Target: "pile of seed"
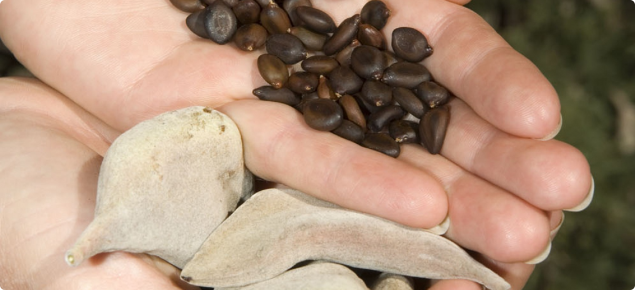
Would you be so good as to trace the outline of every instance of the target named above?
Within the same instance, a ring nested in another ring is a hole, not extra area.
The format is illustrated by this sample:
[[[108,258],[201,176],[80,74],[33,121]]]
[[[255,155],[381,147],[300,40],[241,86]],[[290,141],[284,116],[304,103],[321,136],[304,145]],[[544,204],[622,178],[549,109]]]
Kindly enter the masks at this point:
[[[447,89],[432,80],[431,74],[420,62],[432,54],[433,50],[422,33],[413,28],[401,27],[392,31],[392,52],[387,49],[387,41],[381,31],[390,16],[390,11],[383,2],[376,0],[366,2],[360,13],[345,19],[338,27],[327,13],[312,7],[310,0],[170,0],[179,9],[193,13],[186,18],[187,26],[198,36],[223,44],[232,41],[240,49],[251,52],[265,46],[267,52],[258,58],[258,70],[268,85],[253,90],[258,99],[283,103],[294,107],[302,113],[307,124],[316,130],[329,131],[351,141],[394,157],[400,154],[400,143],[420,143],[434,155],[440,153],[450,116],[448,102],[451,96]]]

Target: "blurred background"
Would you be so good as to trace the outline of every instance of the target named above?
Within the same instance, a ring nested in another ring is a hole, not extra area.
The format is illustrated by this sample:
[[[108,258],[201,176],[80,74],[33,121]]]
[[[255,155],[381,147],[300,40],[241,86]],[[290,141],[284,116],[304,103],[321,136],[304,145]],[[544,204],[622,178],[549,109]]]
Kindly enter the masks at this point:
[[[557,138],[580,149],[589,160],[596,184],[595,199],[588,209],[580,213],[567,213],[565,222],[554,242],[550,258],[538,265],[525,290],[559,290],[610,289],[629,290],[635,288],[635,3],[630,0],[475,0],[468,5],[494,27],[514,48],[534,62],[554,85],[562,102],[563,128]],[[32,76],[0,42],[0,76]]]

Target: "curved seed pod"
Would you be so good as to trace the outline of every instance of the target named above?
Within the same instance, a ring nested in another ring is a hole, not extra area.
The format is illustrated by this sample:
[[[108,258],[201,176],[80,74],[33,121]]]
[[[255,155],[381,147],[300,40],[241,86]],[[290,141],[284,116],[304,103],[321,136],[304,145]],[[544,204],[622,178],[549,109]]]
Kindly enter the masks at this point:
[[[261,7],[256,1],[252,0],[241,0],[232,7],[232,9],[237,19],[240,23],[245,24],[257,23],[260,17]]]
[[[182,11],[192,13],[196,12],[205,8],[206,7],[202,4],[200,0],[170,0],[170,1],[174,6]]]
[[[371,25],[380,30],[384,27],[387,21],[391,14],[391,12],[382,1],[376,0],[372,0],[364,5],[361,11],[361,19],[362,23],[366,23]]]
[[[366,45],[377,47],[378,49],[385,50],[386,48],[386,39],[384,34],[378,30],[373,26],[369,24],[360,24],[358,32],[357,37],[361,44]]]
[[[329,73],[334,69],[339,66],[338,61],[331,57],[319,55],[315,55],[308,58],[303,61],[301,65],[305,71],[314,73],[320,75],[325,75]]]
[[[281,88],[277,89],[271,86],[263,86],[253,90],[253,94],[262,100],[269,101],[277,102],[286,104],[290,106],[297,106],[300,102],[300,98],[293,92],[287,88]]]
[[[286,33],[291,26],[290,20],[286,12],[275,3],[271,2],[269,5],[265,6],[261,12],[260,17],[260,22],[267,30],[271,34],[282,34]]]
[[[398,143],[402,144],[415,143],[420,143],[420,139],[418,135],[418,123],[413,122],[404,120],[393,120],[389,125],[389,133],[392,138]]]
[[[303,27],[298,26],[294,26],[289,29],[288,33],[297,37],[304,45],[308,50],[318,51],[322,50],[324,44],[327,38],[327,36],[317,33],[311,31]]]
[[[319,80],[318,75],[308,72],[299,71],[301,72],[296,72],[292,74],[289,78],[288,83],[288,88],[294,92],[299,94],[303,94],[312,92],[316,90],[318,86]]]
[[[373,80],[369,80],[364,82],[361,93],[361,97],[368,103],[377,107],[380,107],[388,105],[392,103],[392,92],[391,88],[387,85],[381,82]]]
[[[343,138],[358,144],[361,143],[365,136],[364,131],[361,127],[351,121],[344,119],[342,124],[332,131],[335,134]]]
[[[344,95],[339,99],[339,103],[342,107],[346,115],[346,118],[351,121],[360,126],[360,127],[364,132],[367,128],[366,124],[367,124],[365,116],[355,98],[350,95]]]
[[[97,203],[94,219],[65,256],[66,262],[74,267],[95,254],[120,250],[155,255],[180,268],[191,258],[206,238],[236,207],[241,195],[249,195],[253,185],[250,173],[245,170],[241,137],[237,127],[231,119],[219,112],[206,107],[191,107],[166,113],[138,124],[118,137],[106,153],[100,169],[97,193]]]
[[[275,88],[281,88],[287,83],[289,75],[287,67],[284,62],[274,55],[270,54],[263,54],[258,57],[257,63],[258,69],[260,73],[264,80]]]
[[[381,108],[380,110],[369,115],[368,120],[368,129],[372,132],[379,132],[391,122],[394,120],[397,120],[401,118],[405,115],[405,111],[399,106],[395,105],[389,105]]]
[[[269,36],[265,44],[267,52],[280,58],[284,63],[289,64],[294,64],[299,62],[303,60],[307,57],[307,53],[306,49],[301,41],[296,37],[290,34],[285,33],[283,34],[276,34]]]
[[[343,118],[343,109],[335,102],[328,99],[319,98],[313,100],[307,101],[303,108],[303,113],[305,121],[311,128],[322,131],[330,131],[335,129],[341,125]]]
[[[393,99],[409,113],[418,118],[421,118],[427,112],[428,108],[412,91],[405,88],[395,87],[392,92]]]
[[[320,76],[317,91],[319,98],[334,100],[337,100],[338,97],[335,94],[331,87],[330,81],[325,77],[324,76]]]
[[[432,54],[433,50],[428,44],[426,37],[416,29],[408,27],[401,27],[394,30],[392,34],[392,47],[395,54],[399,57],[407,61],[414,62],[419,62]]]
[[[414,89],[415,87],[423,82],[431,80],[431,75],[427,68],[420,64],[407,62],[397,62],[387,68],[383,73],[382,81],[387,84],[394,87],[402,87],[410,89]]]
[[[426,113],[420,123],[419,130],[422,145],[428,149],[431,154],[437,154],[441,152],[450,118],[450,112],[448,106],[443,106],[441,107],[437,107],[432,109]]]
[[[332,18],[327,14],[321,10],[314,8],[310,6],[300,6],[296,8],[295,12],[298,17],[302,22],[304,26],[313,31],[319,33],[324,34],[333,33],[337,27]]]
[[[250,51],[257,50],[265,44],[267,37],[267,32],[265,28],[258,24],[254,23],[250,24],[244,25],[237,29],[234,38],[234,42],[239,49],[246,51]]]
[[[333,91],[340,96],[346,94],[353,94],[359,92],[364,82],[354,71],[347,67],[339,66],[332,70],[329,74],[329,78]]]
[[[206,8],[207,12],[205,14],[205,27],[207,34],[211,40],[219,44],[224,44],[230,41],[237,29],[238,22],[231,8],[226,5],[223,1],[216,1]]]
[[[376,47],[365,45],[361,45],[353,50],[351,57],[351,67],[356,74],[365,79],[379,80],[383,77],[383,72],[386,68],[386,62],[385,55]]]
[[[283,3],[283,8],[287,13],[291,21],[294,26],[298,26],[302,25],[302,22],[297,15],[295,11],[297,7],[304,6],[312,7],[312,4],[310,0],[285,0]]]
[[[339,62],[341,66],[350,66],[351,64],[351,55],[355,48],[361,46],[360,42],[356,39],[354,39],[351,43],[339,52],[336,54],[335,59]]]
[[[193,13],[189,15],[186,19],[186,24],[189,29],[198,36],[202,38],[209,39],[205,26],[205,22],[206,14],[209,10],[205,9]]]
[[[432,81],[426,81],[416,86],[414,93],[426,104],[431,108],[432,108],[446,104],[450,98],[450,94],[446,88]]]
[[[387,134],[383,133],[367,133],[364,139],[360,144],[365,147],[379,152],[392,157],[397,158],[400,153],[400,149],[399,145],[392,137]]]
[[[344,20],[329,39],[326,42],[323,48],[324,55],[333,55],[341,50],[351,43],[352,40],[356,37],[360,20],[359,14],[355,14],[355,15],[351,17]]]
[[[370,290],[414,290],[414,285],[411,279],[401,275],[397,275],[389,273],[382,273],[377,279],[372,286]]]

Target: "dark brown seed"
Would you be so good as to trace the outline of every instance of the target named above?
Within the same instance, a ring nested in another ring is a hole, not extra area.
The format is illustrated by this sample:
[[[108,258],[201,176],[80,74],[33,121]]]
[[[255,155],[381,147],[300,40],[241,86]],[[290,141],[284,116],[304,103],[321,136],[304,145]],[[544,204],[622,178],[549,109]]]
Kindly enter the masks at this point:
[[[207,12],[205,14],[205,27],[207,34],[211,40],[219,44],[224,44],[230,41],[237,29],[237,20],[231,8],[222,1],[216,1],[206,8]]]
[[[263,8],[267,7],[271,2],[270,0],[256,0],[257,3]],[[240,1],[238,0],[231,0],[234,1]],[[212,1],[214,0],[210,0]]]
[[[222,0],[227,6],[232,7],[236,5],[240,0]],[[213,4],[214,1],[215,3],[215,0],[203,0],[201,1],[209,5]]]
[[[420,98],[422,102],[432,108],[446,104],[449,101],[450,95],[446,88],[432,81],[425,81],[417,86],[415,89],[416,96]]]
[[[379,132],[391,122],[394,120],[397,120],[401,118],[405,115],[405,111],[399,106],[395,105],[390,105],[382,108],[380,110],[369,115],[367,125],[368,129],[372,132]]]
[[[315,55],[308,58],[303,61],[301,65],[305,71],[314,73],[320,75],[325,75],[329,73],[334,69],[340,65],[333,57],[319,55]]]
[[[364,82],[361,93],[361,97],[368,103],[377,107],[380,107],[392,104],[392,89],[387,85],[381,82],[373,80],[369,80]]]
[[[343,120],[341,125],[331,132],[337,135],[352,142],[357,143],[361,143],[365,136],[364,134],[364,130],[356,124],[348,120]]]
[[[356,37],[359,25],[360,19],[359,13],[351,17],[344,20],[329,39],[326,42],[323,48],[324,55],[333,55],[341,50],[351,43],[352,40]]]
[[[300,26],[294,26],[289,29],[288,33],[297,37],[304,45],[308,50],[317,51],[321,51],[326,40],[328,36],[316,33],[305,28]]]
[[[294,73],[290,76],[288,81],[287,86],[290,90],[299,94],[304,94],[312,92],[316,90],[318,86],[318,76],[312,73],[300,71]]]
[[[391,14],[391,12],[382,1],[374,0],[370,1],[364,5],[361,11],[361,19],[362,23],[366,23],[371,25],[380,30],[384,27],[387,21]]]
[[[386,50],[382,52],[384,52],[386,59],[386,67],[389,67],[394,64],[400,61],[399,60],[392,52]]]
[[[399,87],[395,87],[392,92],[394,101],[404,108],[408,112],[418,118],[422,118],[425,113],[427,112],[428,108],[411,90],[405,88]]]
[[[236,5],[232,7],[232,9],[238,21],[243,24],[257,23],[259,20],[261,10],[261,6],[257,2],[253,0],[240,0]]]
[[[365,147],[385,154],[392,157],[398,157],[400,153],[400,149],[399,145],[392,137],[387,134],[383,133],[367,133],[364,139],[360,144]]]
[[[360,107],[357,101],[353,96],[349,95],[343,95],[338,101],[345,113],[347,119],[353,122],[359,126],[363,131],[366,131],[367,124],[365,116]]]
[[[326,77],[322,76],[320,76],[317,91],[317,93],[320,98],[327,99],[335,100],[338,98],[337,97],[332,89],[330,82]]]
[[[189,29],[199,37],[209,39],[205,27],[205,23],[206,13],[209,11],[205,9],[193,13],[189,15],[186,19],[186,24]]]
[[[337,27],[332,19],[329,15],[322,11],[318,9],[308,6],[298,6],[295,11],[298,17],[302,22],[305,27],[315,32],[324,34],[333,33]]]
[[[339,62],[341,66],[350,66],[351,64],[351,55],[355,48],[361,46],[360,42],[356,39],[354,39],[351,43],[339,52],[337,53],[335,57],[338,62]]]
[[[410,89],[414,89],[418,85],[423,82],[431,80],[431,73],[422,65],[417,63],[403,62],[397,62],[386,69],[383,74],[382,81],[390,86],[399,87],[404,87]]]
[[[394,30],[392,34],[392,47],[395,54],[399,57],[407,61],[414,62],[419,62],[432,54],[432,49],[428,44],[426,37],[416,29],[408,27],[401,27]]]
[[[331,100],[319,98],[308,101],[303,108],[303,113],[305,121],[311,128],[322,131],[330,131],[335,129],[340,126],[343,120],[343,110],[337,103]]]
[[[267,52],[276,56],[280,58],[284,63],[289,64],[294,64],[301,61],[305,59],[307,55],[306,49],[301,41],[296,37],[290,34],[276,34],[269,36],[265,44]]]
[[[420,141],[417,133],[419,124],[414,122],[402,120],[393,120],[389,125],[389,133],[392,138],[398,143],[402,144],[415,143],[419,143]]]
[[[329,79],[334,92],[339,95],[349,94],[353,94],[359,92],[364,82],[354,71],[347,67],[339,66],[332,70],[329,74]]]
[[[290,106],[295,106],[299,104],[301,99],[297,95],[287,88],[283,88],[277,89],[271,86],[263,86],[253,90],[253,94],[262,100],[283,103]]]
[[[301,96],[301,100],[299,104],[294,107],[299,111],[302,112],[305,104],[310,100],[319,98],[317,92],[311,92],[313,93],[304,94]]]
[[[258,24],[252,23],[253,24],[242,25],[236,32],[234,38],[234,42],[239,49],[247,51],[252,51],[258,49],[264,45],[267,38],[267,32],[265,28]]]
[[[382,108],[370,103],[363,97],[361,93],[359,93],[354,95],[355,99],[357,100],[360,107],[365,114],[368,115],[372,113],[376,112]]]
[[[441,151],[444,141],[450,118],[450,112],[448,106],[440,106],[432,109],[426,113],[420,123],[419,130],[422,145],[428,149],[431,154],[437,154]]]
[[[282,34],[286,33],[291,26],[290,20],[286,12],[275,3],[270,3],[261,11],[260,18],[260,22],[267,30],[271,34]]]
[[[287,67],[282,60],[275,56],[270,54],[263,54],[258,57],[257,64],[260,73],[264,80],[275,88],[281,88],[287,83],[289,75]]]
[[[295,11],[297,7],[304,6],[312,7],[312,4],[310,0],[285,0],[283,4],[283,8],[287,13],[288,14],[291,21],[294,26],[298,26],[302,25],[302,23],[298,17]]]
[[[386,64],[385,55],[376,47],[366,45],[362,45],[354,49],[351,56],[351,67],[356,74],[365,79],[375,80],[379,80],[383,77],[383,72],[386,68]]]
[[[170,0],[170,1],[174,6],[182,11],[191,13],[196,12],[205,8],[204,4],[199,0]]]
[[[358,32],[357,37],[361,44],[366,45],[373,46],[378,48],[382,50],[386,50],[386,39],[384,34],[378,30],[373,26],[369,24],[360,24]]]

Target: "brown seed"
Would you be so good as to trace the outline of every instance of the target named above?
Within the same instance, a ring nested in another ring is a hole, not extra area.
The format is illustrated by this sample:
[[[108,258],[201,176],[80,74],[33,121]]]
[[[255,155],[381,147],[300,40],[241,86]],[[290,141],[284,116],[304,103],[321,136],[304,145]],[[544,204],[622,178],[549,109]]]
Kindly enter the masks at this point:
[[[350,44],[352,40],[356,37],[360,20],[359,14],[355,14],[355,15],[351,17],[344,20],[329,39],[326,42],[323,48],[324,55],[332,55],[338,52]]]
[[[207,12],[205,14],[205,27],[207,34],[211,40],[219,44],[224,44],[230,41],[237,29],[237,20],[232,10],[222,1],[216,1],[206,8]]]
[[[258,49],[264,45],[267,38],[267,32],[265,28],[258,24],[252,23],[253,24],[242,25],[236,32],[234,38],[234,42],[239,49],[246,51],[252,51]]]
[[[291,26],[290,20],[286,12],[276,4],[272,2],[268,5],[261,11],[260,18],[261,25],[267,29],[270,34],[281,34],[286,33]]]
[[[264,80],[275,88],[281,88],[287,83],[289,75],[287,67],[284,62],[277,57],[273,55],[269,54],[263,54],[258,57],[257,64],[260,73]]]
[[[299,104],[294,107],[300,112],[302,112],[305,105],[309,100],[320,98],[319,97],[316,91],[311,93],[301,95],[301,100]]]
[[[418,63],[402,62],[397,62],[386,69],[383,74],[382,81],[390,86],[399,87],[404,87],[410,89],[414,89],[418,85],[423,82],[431,80],[431,74],[424,66]]]
[[[411,90],[401,87],[397,87],[392,90],[393,99],[408,112],[414,116],[418,118],[422,118],[425,113],[427,112],[428,108]]]
[[[326,77],[322,76],[320,76],[317,91],[318,96],[321,98],[326,99],[337,100],[337,97],[332,89],[330,82]]]
[[[257,2],[253,0],[240,0],[236,5],[232,7],[232,9],[238,21],[243,24],[257,23],[259,20],[261,10],[261,6]]]
[[[386,127],[389,123],[393,121],[401,118],[405,115],[405,111],[399,106],[395,105],[390,105],[382,108],[380,110],[369,115],[368,120],[368,129],[372,132],[379,132]]]
[[[333,57],[319,55],[315,55],[308,58],[303,61],[301,65],[305,71],[314,73],[320,75],[325,75],[329,73],[334,69],[340,65]]]
[[[450,112],[448,106],[440,106],[432,109],[426,113],[420,123],[419,130],[422,145],[428,149],[431,154],[437,154],[441,151],[444,141],[450,118]]]
[[[418,85],[415,89],[416,96],[420,98],[422,102],[426,104],[431,108],[432,108],[446,104],[449,100],[450,94],[446,88],[432,81],[425,81]]]
[[[267,7],[271,2],[271,0],[256,0],[257,3],[263,8]],[[230,0],[232,1],[236,1],[236,2],[240,0]],[[213,0],[205,0],[208,1],[215,1]]]
[[[366,45],[361,45],[353,50],[351,57],[351,67],[356,74],[365,79],[369,80],[379,80],[383,77],[383,72],[386,68],[386,63],[385,56],[378,48]]]
[[[433,50],[428,44],[426,37],[416,29],[408,27],[401,27],[394,30],[392,34],[392,47],[395,54],[399,57],[407,61],[414,62],[419,62],[431,55]]]
[[[402,120],[393,120],[389,125],[389,133],[392,138],[398,143],[402,144],[415,143],[420,143],[420,140],[417,133],[419,124],[410,121]]]
[[[322,50],[324,44],[328,36],[316,33],[305,28],[300,26],[294,26],[289,29],[288,33],[297,37],[305,45],[306,49],[314,51],[318,51]]]
[[[284,9],[287,13],[288,14],[291,21],[294,26],[298,26],[302,25],[302,23],[298,17],[295,11],[297,7],[304,6],[312,7],[312,4],[310,0],[285,0],[283,3],[283,7]]]
[[[339,62],[341,66],[350,66],[351,64],[351,55],[355,48],[361,45],[359,41],[355,38],[351,43],[339,52],[337,53],[335,57],[338,62]]]
[[[361,44],[366,45],[373,46],[378,48],[382,50],[386,50],[386,39],[384,34],[378,30],[373,26],[369,24],[360,24],[358,32],[357,37]]]
[[[282,103],[291,106],[295,106],[299,104],[301,100],[297,95],[287,88],[283,88],[277,89],[271,86],[263,86],[253,90],[253,94],[262,100]]]
[[[177,8],[185,12],[193,13],[204,9],[205,7],[201,1],[199,0],[170,0],[171,3]]]
[[[385,154],[392,157],[398,157],[400,153],[400,149],[399,145],[392,137],[387,134],[383,133],[367,133],[364,139],[360,144],[365,147]]]
[[[385,54],[386,60],[386,67],[389,67],[394,64],[400,61],[399,60],[392,52],[391,52],[386,50],[382,52]]]
[[[331,100],[319,98],[308,101],[303,108],[303,114],[305,121],[311,128],[322,131],[330,131],[335,129],[340,126],[343,120],[343,110],[337,103]]]
[[[354,71],[347,67],[339,66],[332,70],[329,74],[329,79],[334,92],[339,95],[349,94],[353,94],[359,92],[363,84],[363,81]]]
[[[299,94],[303,94],[312,92],[316,90],[318,86],[318,76],[312,73],[300,71],[294,73],[290,76],[287,84],[288,88],[294,92]]]
[[[209,11],[205,9],[193,13],[189,15],[186,19],[186,24],[189,29],[199,37],[209,39],[205,27],[205,23],[206,13]]]
[[[365,136],[364,131],[361,127],[354,123],[345,119],[341,122],[343,123],[331,132],[339,136],[355,143],[361,143]]]
[[[286,34],[276,34],[269,36],[266,42],[265,46],[268,53],[275,55],[281,59],[284,63],[289,64],[294,64],[301,61],[305,59],[307,55],[307,52],[302,42],[296,37],[290,34],[284,33]]]
[[[344,95],[338,100],[346,115],[346,118],[351,121],[358,125],[364,131],[366,130],[367,126],[366,118],[359,105],[357,101],[353,96],[349,95]]]
[[[323,34],[333,33],[337,27],[334,22],[332,18],[327,14],[321,10],[308,6],[298,6],[295,11],[298,17],[302,22],[305,27],[315,32]]]
[[[367,80],[363,85],[361,93],[361,97],[368,103],[377,107],[380,107],[388,105],[392,103],[392,92],[391,88],[387,85],[381,82],[373,80]]]
[[[364,5],[361,11],[361,19],[362,23],[366,23],[371,25],[380,30],[384,27],[387,21],[391,14],[391,12],[382,1],[374,0],[370,1]]]
[[[236,5],[240,0],[222,0],[228,7],[232,7]],[[216,1],[214,0],[203,0],[201,1],[209,5],[213,4]]]

